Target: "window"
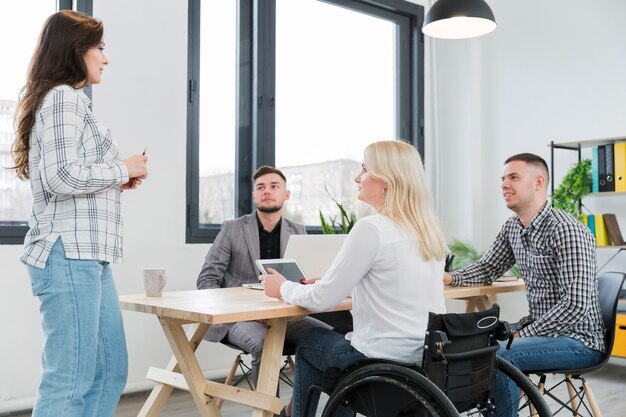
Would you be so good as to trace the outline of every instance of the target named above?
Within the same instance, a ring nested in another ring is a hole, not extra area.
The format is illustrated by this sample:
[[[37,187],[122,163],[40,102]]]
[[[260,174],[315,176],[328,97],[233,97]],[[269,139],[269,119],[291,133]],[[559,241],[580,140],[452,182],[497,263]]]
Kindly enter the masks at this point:
[[[200,77],[202,81],[199,97],[199,221],[202,224],[218,224],[232,217],[234,211],[235,157],[236,63],[236,23],[237,5],[236,1],[220,1],[209,3],[205,2],[201,12],[200,43],[202,50],[200,57]]]
[[[353,180],[361,163],[363,147],[372,141],[395,138],[409,140],[423,153],[423,41],[421,30],[423,7],[408,2],[395,0],[264,0],[239,0],[235,2],[205,2],[189,0],[189,63],[187,225],[187,242],[212,242],[224,220],[252,211],[250,175],[260,164],[274,165],[284,170],[292,196],[286,207],[286,216],[311,226],[319,226],[319,210],[332,215],[335,209],[331,196],[359,214],[365,208],[356,204]]]
[[[319,1],[303,0],[278,0],[276,10],[276,109],[275,164],[286,174],[292,197],[285,207],[285,215],[289,218],[308,225],[319,224],[319,211],[329,215],[339,214],[333,198],[358,217],[373,213],[371,207],[356,200],[354,177],[361,167],[363,148],[376,140],[395,138],[394,44],[397,24],[393,19],[362,13]],[[297,15],[307,16],[307,19],[293,19]]]
[[[19,1],[8,1],[0,3],[0,48],[3,63],[11,63],[3,66],[0,83],[0,244],[22,244],[25,236],[32,203],[32,199],[29,182],[16,179],[14,171],[7,169],[13,162],[10,151],[14,137],[14,115],[20,90],[24,84],[30,59],[42,26],[47,17],[57,10],[57,0],[32,0],[27,2]],[[78,0],[78,10],[90,10],[91,1]],[[72,1],[60,0],[59,9],[72,8]]]

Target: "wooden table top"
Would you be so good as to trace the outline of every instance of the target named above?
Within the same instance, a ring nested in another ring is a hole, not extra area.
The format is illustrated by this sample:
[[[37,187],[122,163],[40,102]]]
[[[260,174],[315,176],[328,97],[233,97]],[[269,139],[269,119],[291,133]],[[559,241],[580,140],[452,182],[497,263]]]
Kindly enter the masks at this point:
[[[301,307],[287,304],[279,300],[265,296],[263,291],[240,287],[230,288],[166,292],[160,297],[148,297],[144,294],[124,295],[120,296],[121,307],[125,310],[147,313],[198,323],[214,324],[295,316],[308,315],[310,311]],[[445,287],[445,298],[456,299],[519,291],[524,291],[524,284],[522,280],[504,282],[496,282],[488,286],[460,287]],[[346,298],[333,311],[349,310],[351,306],[351,298]]]
[[[491,295],[502,293],[525,291],[525,285],[523,280],[519,279],[512,281],[495,281],[492,285],[455,287],[445,287],[444,292],[445,297],[449,299],[461,299],[469,297],[473,297]]]
[[[120,296],[120,302],[122,309],[153,314],[180,319],[192,322],[214,324],[295,316],[308,315],[310,311],[301,307],[287,304],[280,300],[265,296],[263,291],[240,287],[229,288],[168,292],[164,292],[161,297],[148,297],[144,294],[126,295]],[[333,311],[349,310],[351,306],[351,299],[346,299]]]

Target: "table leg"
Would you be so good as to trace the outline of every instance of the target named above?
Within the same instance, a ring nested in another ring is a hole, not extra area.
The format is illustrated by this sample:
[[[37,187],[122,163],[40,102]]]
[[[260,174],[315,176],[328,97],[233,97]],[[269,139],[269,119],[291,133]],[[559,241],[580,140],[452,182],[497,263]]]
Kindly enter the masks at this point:
[[[173,390],[173,387],[169,385],[161,383],[156,383],[156,384],[139,413],[137,417],[154,417],[158,416],[161,410],[171,394]],[[194,351],[197,349],[204,336],[209,328],[209,324],[200,324],[196,323],[189,326],[187,333],[188,342]],[[172,358],[165,369],[171,372],[177,372],[181,371],[175,356]]]
[[[189,390],[200,413],[204,417],[221,417],[221,413],[217,407],[215,401],[209,396],[205,394],[207,383],[199,364],[195,355],[194,349],[185,335],[181,322],[175,319],[164,317],[158,317],[161,323],[168,341],[174,353],[181,371],[188,385]]]
[[[492,307],[496,300],[495,295],[483,295],[479,296],[465,298],[467,299],[466,313],[470,313],[476,311],[483,311],[487,310]]]
[[[282,353],[285,335],[286,331],[287,319],[283,318],[277,318],[268,320],[268,329],[265,338],[256,391],[264,394],[275,395],[278,384],[281,362],[280,360]],[[254,408],[252,415],[254,417],[272,417],[272,412],[258,408]]]

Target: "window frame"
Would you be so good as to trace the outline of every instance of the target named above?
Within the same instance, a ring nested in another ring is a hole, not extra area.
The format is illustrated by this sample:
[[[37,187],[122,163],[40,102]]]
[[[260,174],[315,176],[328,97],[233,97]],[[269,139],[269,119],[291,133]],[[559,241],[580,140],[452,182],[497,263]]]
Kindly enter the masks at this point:
[[[12,245],[23,244],[25,236],[29,229],[28,220],[25,221],[0,221],[0,245]],[[57,11],[64,10],[76,10],[81,11],[89,15],[93,15],[93,0],[57,0],[56,5]]]
[[[250,179],[255,168],[261,165],[275,165],[275,110],[274,106],[276,65],[275,60],[276,0],[238,0],[237,9],[237,103],[235,151],[235,217],[252,212],[252,185]],[[401,0],[317,0],[398,23],[395,57],[396,61],[396,137],[406,140],[416,147],[420,154],[424,156],[424,40],[421,28],[424,17],[424,7]],[[212,243],[221,228],[221,224],[200,225],[199,220],[199,137],[200,34],[200,0],[189,0],[188,43],[187,159],[186,243]],[[318,231],[320,227],[312,227],[310,231]],[[211,3],[204,2],[209,8]]]

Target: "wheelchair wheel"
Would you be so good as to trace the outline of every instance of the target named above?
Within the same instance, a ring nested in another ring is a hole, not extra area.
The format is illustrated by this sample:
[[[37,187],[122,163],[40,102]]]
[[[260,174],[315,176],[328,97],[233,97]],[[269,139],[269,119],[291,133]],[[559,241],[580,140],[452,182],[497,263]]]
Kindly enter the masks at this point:
[[[348,375],[338,383],[327,402],[321,417],[332,417],[339,407],[347,407],[360,414],[369,417],[411,417],[458,417],[459,415],[454,406],[440,389],[423,375],[416,371],[402,366],[386,363],[375,363],[361,368]]]
[[[543,397],[537,390],[535,385],[518,369],[509,362],[497,356],[497,367],[498,371],[509,377],[520,389],[523,394],[518,403],[514,405],[518,408],[518,412],[514,415],[521,417],[552,417],[552,413],[549,408]],[[462,417],[491,417],[493,414],[493,406],[489,404],[478,404],[476,407],[460,414]],[[511,415],[512,413],[503,411],[504,415]]]

